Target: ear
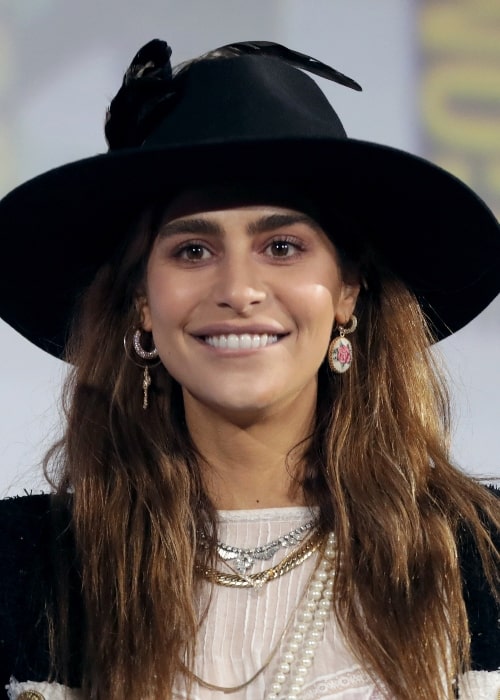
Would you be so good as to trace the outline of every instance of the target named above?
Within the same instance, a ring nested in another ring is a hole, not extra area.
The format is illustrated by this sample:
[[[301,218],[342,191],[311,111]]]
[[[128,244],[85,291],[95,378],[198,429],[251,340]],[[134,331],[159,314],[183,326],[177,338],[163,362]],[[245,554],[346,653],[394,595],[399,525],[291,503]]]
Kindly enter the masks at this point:
[[[151,314],[147,298],[146,296],[139,296],[136,301],[136,309],[138,314],[140,318],[140,323],[141,327],[144,331],[151,332],[152,330],[152,323]]]
[[[355,282],[349,283],[343,282],[341,291],[335,314],[335,319],[338,325],[346,325],[349,321],[354,311],[359,293],[360,289],[360,282]]]

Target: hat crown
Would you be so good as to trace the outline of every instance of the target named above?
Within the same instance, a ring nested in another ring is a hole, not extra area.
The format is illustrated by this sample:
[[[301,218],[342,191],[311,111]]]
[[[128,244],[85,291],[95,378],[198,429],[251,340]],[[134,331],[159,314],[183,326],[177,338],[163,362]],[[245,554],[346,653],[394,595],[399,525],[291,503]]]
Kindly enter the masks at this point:
[[[304,72],[276,58],[263,56],[244,55],[230,58],[213,58],[195,62],[174,79],[175,88],[173,98],[164,104],[165,115],[143,142],[143,148],[153,148],[215,143],[318,138],[346,139],[346,133],[340,119],[315,81]]]

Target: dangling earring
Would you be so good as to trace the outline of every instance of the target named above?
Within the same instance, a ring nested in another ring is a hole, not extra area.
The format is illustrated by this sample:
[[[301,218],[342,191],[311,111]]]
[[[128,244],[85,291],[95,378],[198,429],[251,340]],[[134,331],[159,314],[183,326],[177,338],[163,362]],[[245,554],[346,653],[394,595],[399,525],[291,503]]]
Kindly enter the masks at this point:
[[[151,351],[145,351],[140,343],[142,330],[138,329],[134,332],[133,339],[133,346],[137,355],[143,359],[148,360],[154,359],[158,357],[158,351],[154,345]],[[143,365],[143,380],[142,384],[143,392],[143,410],[148,409],[148,395],[149,387],[151,384],[151,379],[148,365]]]
[[[146,410],[149,404],[148,397],[149,386],[151,385],[151,377],[149,372],[149,368],[160,364],[160,360],[157,362],[150,365],[147,364],[139,363],[130,356],[127,342],[128,332],[124,335],[124,346],[127,356],[137,365],[143,369],[143,379],[142,383],[143,395],[143,409]],[[141,344],[141,339],[142,329],[137,329],[134,331],[132,345],[136,354],[143,360],[153,360],[158,358],[158,351],[155,346],[149,351],[144,350]]]
[[[327,356],[329,365],[332,371],[336,373],[343,373],[347,371],[351,365],[353,357],[352,346],[351,342],[344,336],[353,332],[357,326],[357,317],[352,314],[349,327],[338,326],[339,335],[330,342]]]

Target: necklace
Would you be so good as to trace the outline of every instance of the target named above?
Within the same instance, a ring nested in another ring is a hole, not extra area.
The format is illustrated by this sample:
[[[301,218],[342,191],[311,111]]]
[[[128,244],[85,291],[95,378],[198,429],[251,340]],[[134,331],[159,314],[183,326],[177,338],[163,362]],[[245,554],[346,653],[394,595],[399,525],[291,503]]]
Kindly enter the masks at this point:
[[[288,548],[299,544],[303,539],[308,531],[313,528],[315,521],[311,520],[288,533],[266,544],[252,548],[241,548],[228,545],[218,541],[217,544],[217,551],[220,558],[225,561],[232,561],[234,568],[241,574],[246,574],[248,570],[254,566],[256,560],[269,560],[280,548]]]
[[[209,689],[229,694],[236,692],[248,686],[269,666],[284,638],[290,632],[268,692],[264,700],[278,700],[286,690],[287,700],[297,700],[309,669],[312,665],[317,647],[323,636],[324,626],[332,605],[334,575],[332,565],[334,554],[334,537],[331,533],[326,541],[322,537],[323,551],[319,564],[313,572],[305,589],[290,617],[276,645],[261,668],[246,681],[236,686],[221,686],[209,683],[192,672],[187,671],[188,675],[200,685]],[[296,620],[292,630],[290,628],[294,616]]]
[[[277,670],[272,681],[265,700],[278,700],[285,695],[288,700],[298,700],[308,672],[313,663],[316,650],[323,637],[325,624],[330,614],[332,606],[334,579],[333,561],[335,554],[335,541],[333,533],[329,533],[322,559],[313,575],[312,580],[308,587],[307,595],[277,666]]]
[[[236,686],[219,686],[204,680],[193,672],[187,671],[188,675],[200,685],[206,688],[228,694],[239,691],[249,685],[259,676],[260,676],[269,665],[275,656],[286,634],[290,628],[293,619],[296,614],[298,609],[306,595],[312,578],[312,573],[299,600],[293,609],[286,624],[275,645],[271,651],[263,665],[247,680]]]
[[[251,587],[259,589],[266,583],[285,574],[303,562],[319,548],[324,538],[319,532],[315,531],[298,549],[288,555],[277,565],[261,572],[248,575],[243,575],[239,573],[228,574],[211,568],[197,567],[197,571],[206,579],[216,584],[231,587]]]

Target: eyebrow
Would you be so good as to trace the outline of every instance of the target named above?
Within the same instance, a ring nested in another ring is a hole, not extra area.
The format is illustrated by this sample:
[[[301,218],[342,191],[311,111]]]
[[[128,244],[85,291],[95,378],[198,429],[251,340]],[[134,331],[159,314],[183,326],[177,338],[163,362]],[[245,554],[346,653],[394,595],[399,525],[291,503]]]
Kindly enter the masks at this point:
[[[159,234],[162,238],[177,234],[206,235],[222,235],[225,229],[216,221],[208,217],[187,217],[177,219],[164,225],[160,229]],[[297,224],[305,224],[318,231],[324,230],[313,218],[301,213],[291,214],[272,214],[263,216],[248,225],[248,234],[255,235],[260,233],[269,232],[285,227]]]

